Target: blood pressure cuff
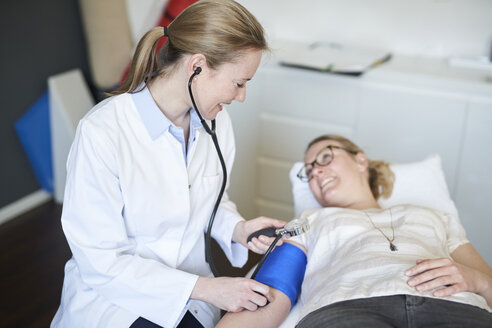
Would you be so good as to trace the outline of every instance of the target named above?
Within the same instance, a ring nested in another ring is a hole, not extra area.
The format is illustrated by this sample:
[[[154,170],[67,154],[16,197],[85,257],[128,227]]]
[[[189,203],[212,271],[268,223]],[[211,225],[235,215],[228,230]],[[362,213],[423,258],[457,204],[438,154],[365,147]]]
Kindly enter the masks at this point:
[[[282,292],[290,298],[292,307],[296,304],[297,298],[303,281],[307,263],[307,258],[305,253],[298,247],[289,243],[285,243],[282,245],[277,247],[268,255],[263,264],[255,276],[255,280],[278,290]]]

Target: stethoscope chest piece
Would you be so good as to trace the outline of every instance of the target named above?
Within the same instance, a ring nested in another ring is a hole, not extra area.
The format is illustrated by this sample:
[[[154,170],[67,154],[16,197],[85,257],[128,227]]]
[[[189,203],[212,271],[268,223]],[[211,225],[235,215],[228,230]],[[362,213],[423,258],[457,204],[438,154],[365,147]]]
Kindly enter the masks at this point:
[[[264,255],[261,259],[251,277],[254,279],[266,258],[274,248],[278,241],[280,239],[284,236],[292,237],[300,235],[308,231],[310,227],[307,219],[301,218],[292,220],[285,225],[284,228],[279,229],[269,228],[263,229],[255,232],[248,237],[248,242],[254,237],[259,237],[259,235],[266,235],[270,237],[276,237]]]
[[[308,219],[300,218],[299,219],[295,219],[287,223],[284,228],[275,230],[276,235],[287,235],[290,237],[297,236],[309,230],[309,224],[307,220]]]
[[[285,235],[291,237],[299,235],[309,230],[309,224],[307,219],[301,218],[292,220],[285,225],[284,228],[279,229],[271,228],[265,228],[257,231],[253,233],[246,239],[248,243],[252,238],[257,237],[264,235],[270,237],[281,237]]]

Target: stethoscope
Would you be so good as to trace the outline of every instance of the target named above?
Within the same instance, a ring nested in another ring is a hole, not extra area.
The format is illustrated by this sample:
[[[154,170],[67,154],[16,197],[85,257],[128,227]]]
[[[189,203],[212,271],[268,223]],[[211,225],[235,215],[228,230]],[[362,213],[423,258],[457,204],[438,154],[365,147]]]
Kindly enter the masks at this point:
[[[191,100],[195,110],[200,120],[202,125],[206,132],[210,135],[212,139],[218,155],[221,165],[223,174],[223,178],[222,183],[217,199],[210,217],[208,227],[205,236],[205,250],[206,260],[209,264],[211,270],[214,275],[218,278],[219,274],[214,264],[211,249],[211,232],[216,213],[223,195],[225,188],[227,180],[227,172],[225,162],[222,155],[217,139],[216,132],[215,119],[211,121],[211,129],[201,115],[195,102],[192,91],[192,82],[195,76],[201,73],[202,70],[201,67],[197,67],[194,72],[191,76],[188,82],[188,89]]]
[[[224,192],[227,180],[227,172],[225,163],[217,139],[216,132],[215,119],[211,121],[211,129],[201,115],[195,102],[192,91],[192,82],[195,76],[201,73],[201,67],[197,67],[189,79],[188,84],[188,90],[192,103],[204,129],[211,137],[213,141],[221,164],[223,175],[222,185],[209,220],[208,227],[205,236],[205,250],[206,260],[209,264],[211,270],[215,277],[220,276],[215,266],[211,250],[211,232],[216,213]],[[306,219],[295,219],[286,224],[283,229],[267,228],[256,231],[247,238],[248,243],[253,237],[257,237],[261,235],[265,235],[271,237],[276,237],[259,262],[254,272],[251,277],[253,279],[263,263],[280,239],[284,236],[297,236],[307,231],[310,227]]]

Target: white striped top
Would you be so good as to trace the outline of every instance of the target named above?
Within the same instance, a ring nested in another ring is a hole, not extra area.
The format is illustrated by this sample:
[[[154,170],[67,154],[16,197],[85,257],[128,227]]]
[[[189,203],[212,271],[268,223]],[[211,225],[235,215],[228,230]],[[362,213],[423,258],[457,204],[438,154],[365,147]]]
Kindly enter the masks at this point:
[[[394,252],[390,250],[388,241],[381,232],[374,228],[366,214],[362,211],[342,208],[327,208],[303,212],[302,217],[309,219],[310,229],[304,234],[291,239],[304,245],[308,251],[308,262],[300,299],[301,309],[299,319],[324,306],[344,300],[402,294],[433,297],[430,291],[422,293],[407,285],[408,278],[404,272],[415,264],[417,259],[450,258],[450,254],[459,246],[468,243],[464,229],[456,216],[426,208],[409,205],[399,205],[391,208],[395,238],[394,243],[398,249]],[[392,239],[391,218],[389,209],[372,209],[366,211],[376,226],[380,228],[388,238]],[[443,299],[474,305],[491,311],[483,297],[473,293],[462,292]]]

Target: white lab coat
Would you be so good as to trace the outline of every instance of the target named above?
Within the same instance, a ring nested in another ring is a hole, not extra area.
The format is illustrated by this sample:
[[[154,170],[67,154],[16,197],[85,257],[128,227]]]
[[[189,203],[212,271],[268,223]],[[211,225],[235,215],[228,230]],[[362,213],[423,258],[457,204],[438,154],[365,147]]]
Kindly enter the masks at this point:
[[[173,327],[178,324],[185,312],[190,309],[205,326],[211,326],[218,316],[218,309],[200,301],[188,301],[198,276],[212,276],[204,257],[204,233],[221,185],[222,171],[212,140],[203,129],[197,131],[196,141],[188,154],[188,165],[185,164],[181,144],[167,131],[151,136],[130,94],[124,94],[102,101],[80,121],[67,163],[67,179],[62,217],[62,227],[74,256],[66,264],[61,304],[51,327],[128,327],[140,316],[164,327]],[[234,266],[244,265],[247,257],[247,249],[230,241],[234,227],[242,219],[225,193],[215,220],[212,236],[217,240]],[[217,117],[217,135],[229,173],[232,166],[235,150],[233,133],[229,116],[224,110]]]

